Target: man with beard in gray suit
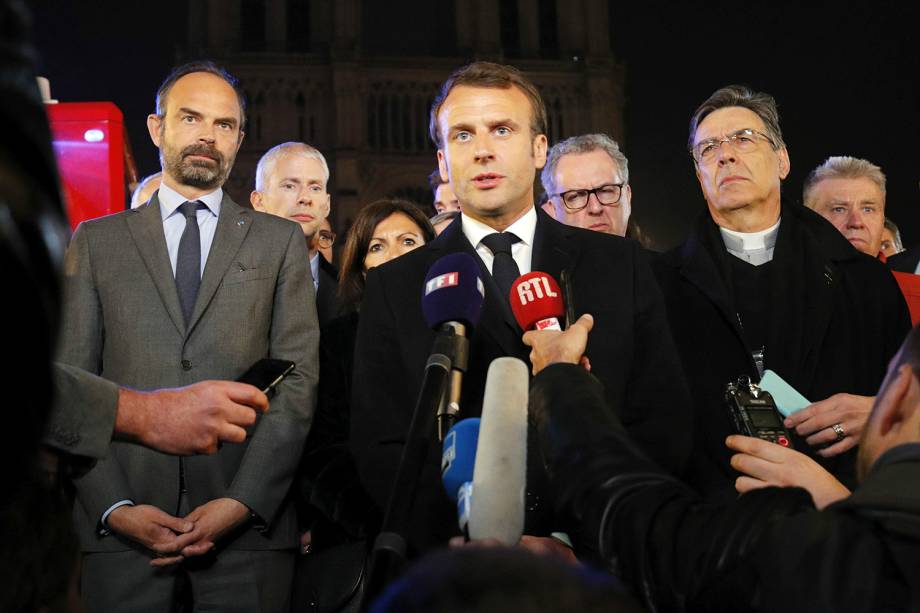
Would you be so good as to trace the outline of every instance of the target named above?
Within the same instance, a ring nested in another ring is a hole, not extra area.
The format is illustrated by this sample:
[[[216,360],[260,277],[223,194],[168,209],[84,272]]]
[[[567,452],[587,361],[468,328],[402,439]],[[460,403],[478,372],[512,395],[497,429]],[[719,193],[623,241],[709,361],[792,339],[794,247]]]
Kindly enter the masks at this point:
[[[293,509],[285,502],[315,404],[317,325],[305,241],[296,223],[241,208],[221,191],[244,135],[244,101],[235,79],[212,63],[196,63],[177,68],[158,90],[156,112],[147,118],[151,139],[159,147],[164,180],[157,194],[143,207],[81,224],[75,233],[65,263],[66,287],[60,361],[98,374],[122,386],[141,389],[184,386],[206,379],[234,379],[262,357],[292,360],[297,367],[277,388],[269,411],[258,420],[247,443],[225,445],[216,455],[178,458],[129,442],[113,442],[108,456],[75,483],[77,495],[74,515],[83,553],[82,595],[89,611],[171,611],[182,584],[190,587],[195,609],[212,608],[224,611],[284,611],[287,607],[298,536]]]

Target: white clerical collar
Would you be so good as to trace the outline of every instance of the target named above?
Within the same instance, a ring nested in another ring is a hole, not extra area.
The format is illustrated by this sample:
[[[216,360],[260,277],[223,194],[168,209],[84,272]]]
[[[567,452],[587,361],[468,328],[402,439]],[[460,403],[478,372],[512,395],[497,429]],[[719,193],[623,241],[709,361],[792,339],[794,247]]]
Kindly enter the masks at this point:
[[[527,212],[503,231],[515,234],[525,246],[532,247],[537,223],[537,216],[535,207],[531,206]],[[461,217],[462,231],[473,247],[477,248],[482,239],[486,236],[495,233],[495,229],[483,223],[468,216],[461,211]]]
[[[746,233],[734,231],[723,227],[719,228],[724,243],[729,251],[740,251],[745,252],[761,250],[771,250],[775,245],[779,226],[781,220],[778,220],[774,225],[767,229],[755,232]]]
[[[164,220],[176,211],[187,199],[164,183],[161,183],[157,193],[160,209],[162,219]],[[202,202],[211,212],[215,217],[219,216],[223,194],[222,188],[219,188],[214,191],[199,197],[195,200]]]

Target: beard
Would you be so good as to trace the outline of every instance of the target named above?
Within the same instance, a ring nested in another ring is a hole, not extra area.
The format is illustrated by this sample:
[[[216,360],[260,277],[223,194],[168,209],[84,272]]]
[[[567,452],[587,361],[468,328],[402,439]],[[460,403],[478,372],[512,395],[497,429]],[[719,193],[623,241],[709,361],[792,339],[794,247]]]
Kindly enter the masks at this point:
[[[174,150],[164,139],[160,152],[161,165],[165,172],[182,184],[201,189],[215,189],[223,185],[228,176],[234,160],[233,158],[228,159],[219,151],[215,147],[204,144],[190,145],[179,151]],[[210,162],[198,159],[188,159],[193,155],[202,156],[210,158]]]

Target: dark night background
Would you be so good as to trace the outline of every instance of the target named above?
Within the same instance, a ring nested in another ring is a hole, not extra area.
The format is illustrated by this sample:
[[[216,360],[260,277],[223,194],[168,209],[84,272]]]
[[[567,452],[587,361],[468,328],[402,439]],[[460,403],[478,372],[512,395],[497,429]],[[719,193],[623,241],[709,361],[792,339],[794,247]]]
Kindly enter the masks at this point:
[[[626,132],[624,141],[634,193],[633,214],[663,248],[676,244],[704,205],[686,150],[687,122],[694,108],[718,87],[736,81],[773,94],[779,102],[784,135],[792,161],[792,171],[784,187],[784,198],[798,202],[804,175],[828,156],[846,154],[866,158],[882,167],[888,177],[888,215],[898,222],[907,245],[920,244],[920,132],[917,119],[920,112],[920,52],[916,3],[846,2],[795,4],[738,2],[614,2],[610,2],[611,41],[616,57],[626,65]],[[112,100],[123,110],[141,175],[157,171],[156,151],[147,137],[143,118],[152,110],[155,90],[186,44],[185,3],[178,0],[136,5],[106,0],[94,2],[34,2],[35,38],[41,58],[40,73],[51,79],[53,97],[63,101]],[[365,30],[367,49],[394,47],[400,55],[411,54],[419,23],[437,23],[441,2],[413,1],[374,4],[375,27]],[[424,54],[438,54],[438,49],[424,48]]]

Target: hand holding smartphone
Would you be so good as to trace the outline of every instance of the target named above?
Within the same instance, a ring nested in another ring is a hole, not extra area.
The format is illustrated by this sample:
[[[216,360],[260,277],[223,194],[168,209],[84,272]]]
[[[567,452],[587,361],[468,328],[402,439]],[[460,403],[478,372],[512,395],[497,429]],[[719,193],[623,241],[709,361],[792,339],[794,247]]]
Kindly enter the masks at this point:
[[[267,395],[294,369],[295,365],[293,361],[268,358],[263,358],[254,363],[237,381],[255,386]]]

